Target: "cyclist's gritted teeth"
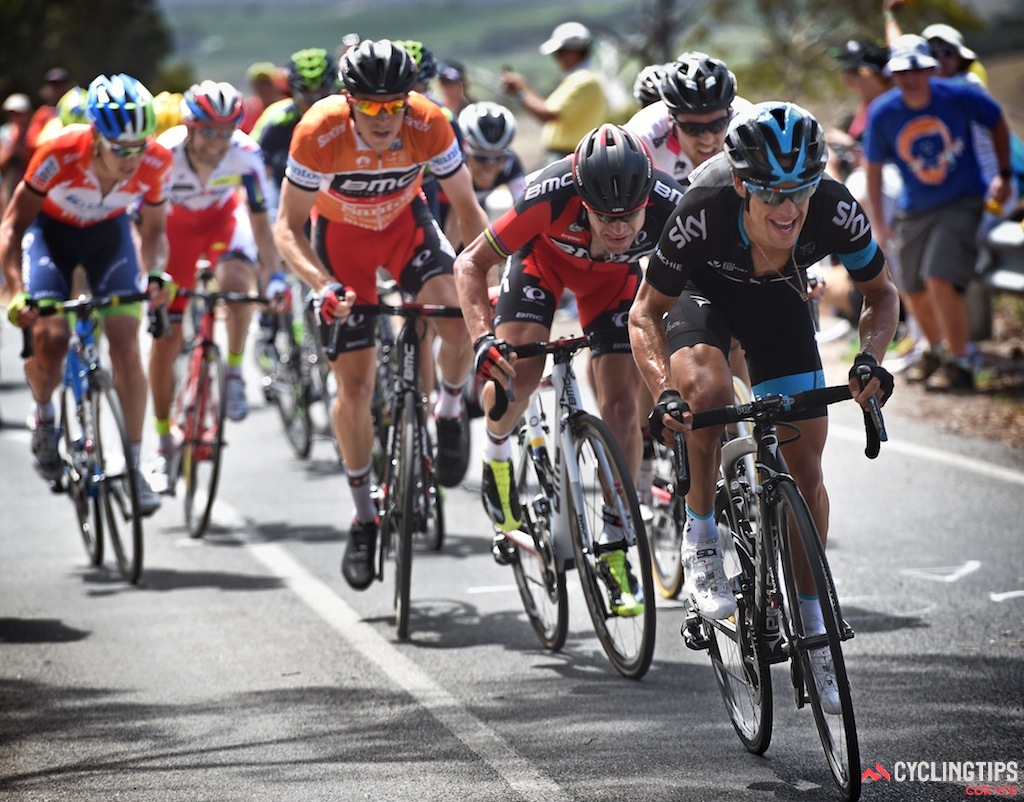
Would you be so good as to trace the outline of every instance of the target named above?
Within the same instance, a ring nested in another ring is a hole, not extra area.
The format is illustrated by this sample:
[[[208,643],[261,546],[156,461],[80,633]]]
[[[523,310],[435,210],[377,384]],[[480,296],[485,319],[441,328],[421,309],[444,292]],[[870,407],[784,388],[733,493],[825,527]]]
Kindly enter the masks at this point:
[[[795,216],[790,219],[780,220],[769,217],[767,222],[780,233],[784,235],[791,235],[794,231],[798,222],[799,216]]]

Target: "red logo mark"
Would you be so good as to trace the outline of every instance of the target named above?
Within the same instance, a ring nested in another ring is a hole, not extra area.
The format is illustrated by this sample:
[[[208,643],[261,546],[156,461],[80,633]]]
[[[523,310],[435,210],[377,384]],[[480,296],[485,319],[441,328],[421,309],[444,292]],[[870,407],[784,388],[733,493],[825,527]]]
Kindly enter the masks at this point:
[[[871,768],[865,769],[862,775],[862,782],[875,782],[883,780],[887,781],[891,781],[891,775],[880,763],[876,763],[874,769]]]

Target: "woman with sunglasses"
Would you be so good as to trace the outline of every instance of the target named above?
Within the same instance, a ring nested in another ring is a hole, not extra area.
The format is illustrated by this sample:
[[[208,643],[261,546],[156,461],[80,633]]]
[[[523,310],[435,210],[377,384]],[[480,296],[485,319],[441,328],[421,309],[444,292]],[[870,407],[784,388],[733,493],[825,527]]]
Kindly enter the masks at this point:
[[[892,388],[892,378],[879,366],[898,322],[898,297],[884,255],[872,237],[868,219],[842,184],[823,174],[828,153],[820,125],[808,112],[790,103],[772,102],[757,104],[749,115],[731,123],[722,153],[693,173],[691,186],[665,228],[630,313],[631,342],[638,366],[657,404],[651,418],[652,434],[671,445],[672,431],[687,431],[690,415],[679,410],[684,398],[694,412],[733,403],[733,386],[727,357],[733,336],[745,348],[754,396],[825,386],[807,294],[806,268],[834,253],[865,297],[860,329],[862,351],[854,363],[870,365],[874,376],[863,393],[853,379],[850,390],[864,406],[873,393],[883,402]],[[687,589],[704,616],[727,619],[736,606],[724,569],[713,512],[722,429],[708,428],[687,434],[691,472],[683,550]],[[787,462],[811,510],[824,543],[828,529],[828,498],[821,476],[821,457],[828,429],[825,407],[799,414],[802,435],[781,446]],[[833,687],[829,654],[821,653],[816,661],[815,680],[825,693]],[[806,622],[820,624],[820,605],[810,597],[800,605]]]
[[[277,273],[278,257],[267,212],[268,180],[262,152],[254,140],[239,129],[244,115],[242,94],[229,83],[204,80],[185,91],[182,104],[182,123],[161,134],[157,142],[172,152],[173,166],[168,193],[169,206],[167,222],[169,245],[168,272],[179,288],[195,289],[197,260],[205,256],[214,267],[218,287],[223,291],[245,293],[255,290],[257,270],[270,296],[271,275]],[[155,487],[164,492],[172,492],[177,450],[170,428],[169,416],[174,392],[173,365],[182,345],[182,317],[188,299],[179,297],[170,304],[170,334],[152,343],[149,373],[159,447],[149,467]],[[227,305],[227,356],[226,417],[236,422],[246,418],[249,408],[242,372],[242,363],[252,311],[248,304]],[[283,285],[283,275],[279,275],[277,286]]]
[[[485,508],[498,530],[513,531],[521,524],[521,510],[512,478],[511,437],[541,377],[544,358],[519,359],[513,368],[504,357],[505,346],[547,340],[562,292],[570,289],[576,295],[583,331],[596,337],[592,347],[594,384],[600,415],[616,436],[634,477],[642,456],[636,396],[640,378],[630,352],[625,320],[641,276],[639,260],[650,254],[684,189],[666,173],[654,169],[648,152],[640,138],[620,127],[606,124],[588,133],[571,155],[537,172],[515,204],[457,257],[456,275],[466,320],[475,343],[477,376],[496,379],[506,386],[514,379],[514,397],[498,422],[486,417],[482,495]],[[509,257],[493,317],[488,292],[488,271]],[[488,382],[481,401],[485,412],[493,405],[494,390]],[[601,543],[618,541],[614,522],[609,522]],[[623,598],[631,597],[629,584],[622,581]],[[609,552],[609,560],[621,560],[624,552]],[[620,579],[626,574],[610,565]]]
[[[300,120],[294,132],[274,233],[280,253],[295,272],[320,298],[320,319],[326,324],[347,318],[352,303],[376,304],[378,267],[390,272],[404,291],[421,302],[457,306],[458,299],[452,275],[454,252],[433,219],[421,189],[423,168],[429,164],[457,215],[463,240],[471,241],[488,223],[479,205],[452,126],[439,105],[413,90],[419,74],[414,60],[404,48],[389,40],[365,40],[345,53],[340,66],[344,93],[319,100]],[[370,484],[372,437],[370,404],[377,370],[373,320],[364,316],[343,326],[338,356],[332,365],[338,388],[334,409],[334,430],[345,462],[354,506],[354,518],[342,563],[342,575],[354,589],[367,589],[374,579],[373,555],[379,526]],[[472,363],[471,341],[462,319],[436,320],[441,343],[437,360],[443,379],[434,411],[438,435],[437,477],[442,485],[453,486],[462,481],[468,462],[468,442],[461,423],[462,395]],[[312,243],[305,233],[306,222],[313,215]]]
[[[70,298],[73,272],[80,264],[92,293],[107,295],[137,292],[143,275],[161,275],[166,257],[165,186],[171,169],[171,153],[151,139],[157,125],[150,92],[137,80],[125,74],[99,75],[89,86],[86,102],[87,125],[72,125],[39,146],[0,223],[0,256],[9,288],[15,294],[8,311],[13,324],[33,328],[34,356],[26,360],[26,372],[36,404],[31,445],[39,472],[48,480],[60,479],[61,471],[52,394],[59,385],[68,336],[66,321],[58,316],[39,319],[36,312],[24,309],[27,299],[59,301]],[[138,346],[140,304],[115,306],[104,319],[116,388],[122,405],[135,460],[142,437],[147,389]],[[148,516],[160,506],[160,500],[140,472],[136,472],[140,510]],[[140,222],[140,246],[136,251],[127,210],[137,208]],[[161,279],[151,282],[153,303],[167,302]]]

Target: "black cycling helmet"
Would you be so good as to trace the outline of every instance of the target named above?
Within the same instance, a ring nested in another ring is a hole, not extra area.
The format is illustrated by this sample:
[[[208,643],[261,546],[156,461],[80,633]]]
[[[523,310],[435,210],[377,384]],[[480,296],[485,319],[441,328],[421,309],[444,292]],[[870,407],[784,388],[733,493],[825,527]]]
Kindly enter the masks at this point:
[[[572,169],[578,194],[589,208],[603,214],[624,214],[637,209],[647,202],[655,181],[652,161],[646,146],[638,136],[617,125],[605,124],[586,134],[577,146],[572,159]]]
[[[642,108],[661,100],[660,88],[670,67],[675,67],[671,64],[656,64],[643,67],[637,75],[633,87],[633,96],[638,105]]]
[[[790,102],[770,101],[755,105],[749,113],[735,119],[731,125],[724,141],[724,151],[734,174],[742,180],[761,187],[774,188],[783,184],[799,186],[813,183],[820,179],[826,164],[828,152],[821,126],[809,112]]]
[[[322,90],[335,90],[338,85],[338,69],[336,61],[324,48],[310,48],[295,52],[290,57],[288,67],[288,83],[293,91],[310,93]]]
[[[341,66],[341,77],[346,90],[351,94],[368,95],[394,95],[408,93],[417,84],[417,66],[410,54],[402,47],[387,39],[372,41],[368,39],[344,53]]]
[[[736,79],[723,62],[700,52],[687,52],[680,55],[674,64],[669,65],[660,89],[661,97],[672,114],[702,114],[729,108],[736,96]]]

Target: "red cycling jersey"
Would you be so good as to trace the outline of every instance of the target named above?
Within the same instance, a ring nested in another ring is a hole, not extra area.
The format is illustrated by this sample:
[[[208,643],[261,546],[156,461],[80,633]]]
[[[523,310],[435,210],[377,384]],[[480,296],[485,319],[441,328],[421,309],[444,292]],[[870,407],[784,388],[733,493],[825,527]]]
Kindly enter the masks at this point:
[[[157,206],[165,201],[165,185],[172,163],[171,152],[155,142],[150,143],[141,160],[137,171],[131,178],[118,184],[107,195],[103,194],[93,165],[97,142],[92,127],[83,125],[72,125],[53,138],[41,144],[33,156],[24,177],[27,186],[45,197],[42,211],[50,217],[70,225],[84,228],[115,217],[141,200]]]

